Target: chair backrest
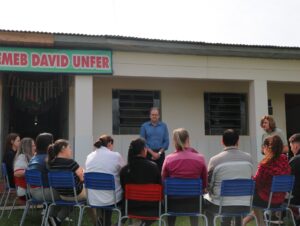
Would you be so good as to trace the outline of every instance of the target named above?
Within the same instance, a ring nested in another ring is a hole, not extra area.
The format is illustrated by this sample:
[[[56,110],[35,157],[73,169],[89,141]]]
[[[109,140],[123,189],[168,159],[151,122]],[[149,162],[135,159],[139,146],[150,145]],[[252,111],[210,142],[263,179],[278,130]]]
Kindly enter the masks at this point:
[[[175,197],[173,196],[182,197],[190,197],[188,196],[194,197],[198,197],[199,199],[199,211],[201,214],[202,210],[202,200],[201,196],[203,195],[202,184],[202,179],[200,178],[192,178],[194,179],[188,178],[166,178],[164,182],[164,186],[165,204],[165,212],[168,212],[168,196],[170,196]]]
[[[166,178],[164,182],[164,194],[166,195],[179,196],[198,196],[202,195],[202,182],[201,178],[194,179],[182,178]]]
[[[221,186],[221,191],[220,195],[223,196],[250,196],[254,194],[255,186],[255,181],[251,179],[233,179],[231,180],[223,180]]]
[[[289,205],[294,184],[295,176],[293,175],[276,175],[278,176],[273,176],[272,180],[271,191],[269,198],[268,204],[268,208],[270,208],[272,199],[273,193],[280,192],[284,192],[288,193],[288,205]]]
[[[97,172],[87,172],[89,173],[84,173],[84,178],[85,188],[99,190],[115,190],[115,185],[114,176],[110,174]]]
[[[125,189],[125,200],[143,201],[147,201],[152,202],[159,201],[159,203],[162,199],[162,185],[158,184],[126,184]]]
[[[70,171],[50,171],[52,172],[48,172],[48,178],[50,189],[51,189],[52,201],[55,202],[54,196],[53,193],[53,189],[58,189],[56,190],[63,189],[71,189],[73,190],[73,194],[75,198],[76,202],[78,202],[77,197],[76,187],[74,173]]]
[[[212,202],[218,205],[220,200],[221,185],[223,180],[240,179],[251,179],[253,171],[253,166],[250,162],[246,161],[230,161],[232,162],[228,162],[217,165],[213,171],[213,173],[209,187],[210,187],[210,195],[212,199]],[[243,205],[248,206],[249,202],[248,198],[245,198],[241,197],[237,199],[233,197],[227,197],[223,199],[223,204],[226,205]]]
[[[43,182],[42,178],[42,174],[39,170],[35,169],[27,169],[25,172],[25,178],[27,186],[27,193],[30,199],[31,198],[32,198],[30,191],[30,188],[31,186],[40,187],[41,190],[42,188],[43,200],[45,202],[46,202],[45,198]]]
[[[9,189],[11,189],[8,177],[6,163],[2,162],[1,167],[2,172],[2,176],[4,184],[6,190]]]
[[[252,179],[231,179],[227,180],[223,180],[221,185],[220,198],[219,213],[220,215],[222,211],[223,201],[223,197],[227,197],[248,196],[250,205],[249,206],[249,213],[252,208],[253,194],[254,196],[255,186],[255,181]]]
[[[158,215],[159,217],[161,213],[161,209],[162,193],[162,185],[160,184],[126,184],[125,187],[125,215],[128,215],[128,201],[132,201],[153,202],[157,202],[158,204]],[[152,219],[148,217],[146,217],[142,218],[141,216],[141,219]]]
[[[114,198],[114,203],[116,207],[116,201],[115,184],[115,180],[113,175],[111,174],[96,172],[86,172],[88,173],[84,173],[84,180],[85,188],[88,189],[100,190],[111,191]],[[87,189],[87,199],[89,202],[89,193]]]

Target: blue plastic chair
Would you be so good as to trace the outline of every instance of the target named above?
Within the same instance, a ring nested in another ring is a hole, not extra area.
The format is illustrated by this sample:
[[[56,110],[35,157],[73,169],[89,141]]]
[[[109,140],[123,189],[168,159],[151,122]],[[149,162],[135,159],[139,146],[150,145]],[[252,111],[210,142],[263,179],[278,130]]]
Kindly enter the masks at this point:
[[[205,223],[205,225],[208,225],[207,217],[203,214],[202,213],[202,197],[203,193],[202,186],[202,181],[200,178],[194,179],[172,178],[167,178],[164,182],[164,187],[165,213],[160,215],[159,224],[160,226],[164,216],[191,216],[200,217],[204,219]],[[176,198],[181,197],[198,197],[199,199],[199,212],[172,212],[168,210],[168,200],[169,196],[176,197]]]
[[[42,180],[42,174],[39,170],[33,169],[29,170],[26,170],[25,173],[25,178],[27,186],[27,195],[26,206],[23,213],[20,223],[20,226],[22,226],[24,222],[29,209],[31,205],[36,205],[43,204],[45,208],[45,213],[42,219],[42,221],[41,225],[44,225],[45,223],[45,219],[49,204],[48,203],[45,198],[44,192],[44,188]],[[43,196],[42,200],[38,200],[33,198],[30,192],[30,187],[32,186],[38,187],[43,190],[42,191]]]
[[[272,212],[281,211],[289,212],[292,219],[293,225],[296,225],[294,219],[293,214],[290,208],[289,207],[291,196],[294,184],[295,177],[292,175],[279,175],[277,176],[273,176],[272,180],[271,191],[269,197],[268,204],[267,208],[264,208],[264,220],[266,223],[266,225],[270,225],[272,223],[272,219],[268,219],[268,215],[271,216]],[[287,202],[282,204],[280,207],[274,207],[276,208],[271,207],[271,203],[273,194],[278,192],[282,192],[287,193]]]
[[[4,190],[0,200],[0,206],[2,206],[2,211],[0,217],[1,219],[3,215],[7,205],[9,198],[13,193],[15,196],[12,207],[11,206],[10,211],[8,217],[9,218],[11,214],[13,209],[14,209],[15,203],[18,197],[17,198],[16,192],[16,188],[12,188],[10,185],[7,172],[7,168],[5,163],[2,163],[1,166],[3,182],[4,186]],[[3,200],[4,202],[3,207],[2,204]],[[5,197],[5,201],[4,199]]]
[[[73,172],[69,171],[54,171],[48,173],[48,180],[51,193],[52,201],[48,208],[47,214],[46,215],[45,222],[47,222],[49,217],[49,213],[51,212],[51,208],[54,206],[63,206],[74,207],[78,207],[79,210],[78,225],[79,226],[82,219],[81,220],[83,208],[86,202],[85,200],[80,202],[77,198],[78,195],[76,191],[75,176]],[[58,189],[61,188],[68,188],[73,190],[73,196],[75,200],[76,201],[67,201],[59,199],[60,200],[55,200],[54,195],[54,189]]]
[[[230,179],[228,180],[222,180],[221,186],[220,197],[220,202],[219,209],[218,213],[214,216],[214,226],[218,225],[217,224],[217,219],[223,217],[244,217],[248,215],[250,215],[254,217],[257,226],[258,224],[256,216],[251,214],[253,197],[255,189],[255,181],[251,179]],[[238,196],[248,196],[250,205],[249,206],[249,211],[243,212],[245,211],[238,211],[235,213],[230,212],[222,211],[224,198],[229,197],[236,197]]]
[[[96,172],[89,172],[84,174],[84,181],[86,190],[87,198],[87,204],[83,209],[82,213],[83,215],[85,209],[88,208],[94,208],[106,210],[109,210],[117,212],[118,216],[118,225],[121,225],[121,212],[119,208],[117,206],[116,194],[115,189],[115,180],[113,175],[104,173]],[[95,205],[90,204],[89,199],[89,189],[91,189],[101,191],[110,191],[112,196],[114,200],[114,204],[112,205],[107,206]]]

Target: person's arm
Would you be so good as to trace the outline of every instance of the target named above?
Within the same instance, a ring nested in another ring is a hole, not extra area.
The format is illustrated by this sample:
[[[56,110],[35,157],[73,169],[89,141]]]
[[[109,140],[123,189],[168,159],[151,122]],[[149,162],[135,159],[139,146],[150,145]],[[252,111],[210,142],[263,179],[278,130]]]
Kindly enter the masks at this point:
[[[161,153],[157,153],[152,150],[153,149],[147,148],[147,152],[151,154],[153,160],[156,160],[160,158]]]
[[[162,177],[162,181],[163,181],[168,177],[169,177],[168,165],[168,161],[166,158],[165,160],[162,167],[162,174],[161,172]]]
[[[79,167],[75,172],[75,173],[78,177],[80,180],[80,181],[84,181],[83,174],[84,176],[84,171],[82,167]]]
[[[161,154],[162,153],[168,149],[169,145],[169,136],[168,129],[166,124],[164,124],[164,132],[163,141],[162,148],[160,150]]]
[[[283,149],[283,153],[288,153],[289,151],[289,146],[288,145],[284,145]]]
[[[205,161],[204,164],[201,170],[201,176],[202,182],[203,192],[206,193],[207,193],[208,189],[207,190],[208,184],[208,175],[207,168],[205,164]]]
[[[25,171],[27,167],[28,164],[26,158],[25,159],[25,155],[22,154],[20,155],[19,155],[15,157],[14,166],[14,177],[24,177],[25,175]]]
[[[14,177],[24,177],[25,175],[25,169],[18,169],[14,171]]]
[[[144,138],[146,141],[146,132],[145,125],[143,124],[140,129],[140,137]]]

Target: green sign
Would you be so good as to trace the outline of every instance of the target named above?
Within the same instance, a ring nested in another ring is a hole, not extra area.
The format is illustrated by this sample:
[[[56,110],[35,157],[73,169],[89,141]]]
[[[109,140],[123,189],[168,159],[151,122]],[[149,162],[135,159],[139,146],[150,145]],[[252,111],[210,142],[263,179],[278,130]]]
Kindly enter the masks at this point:
[[[112,74],[112,52],[104,50],[74,50],[52,49],[23,48],[12,48],[0,47],[0,71],[9,71],[44,72],[50,72],[92,74]]]

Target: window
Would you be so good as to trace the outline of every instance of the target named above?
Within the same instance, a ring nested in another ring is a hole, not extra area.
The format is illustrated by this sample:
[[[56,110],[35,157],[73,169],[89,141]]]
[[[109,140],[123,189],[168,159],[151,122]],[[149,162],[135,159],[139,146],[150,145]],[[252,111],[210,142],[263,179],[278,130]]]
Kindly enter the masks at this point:
[[[113,90],[113,134],[139,134],[140,131],[140,127],[144,122],[149,120],[149,112],[150,108],[155,107],[160,107],[160,91],[128,90]]]
[[[222,135],[225,129],[229,129],[229,128],[237,130],[240,135],[245,135],[248,133],[247,116],[247,94],[229,93],[204,93],[205,109],[205,135]]]

